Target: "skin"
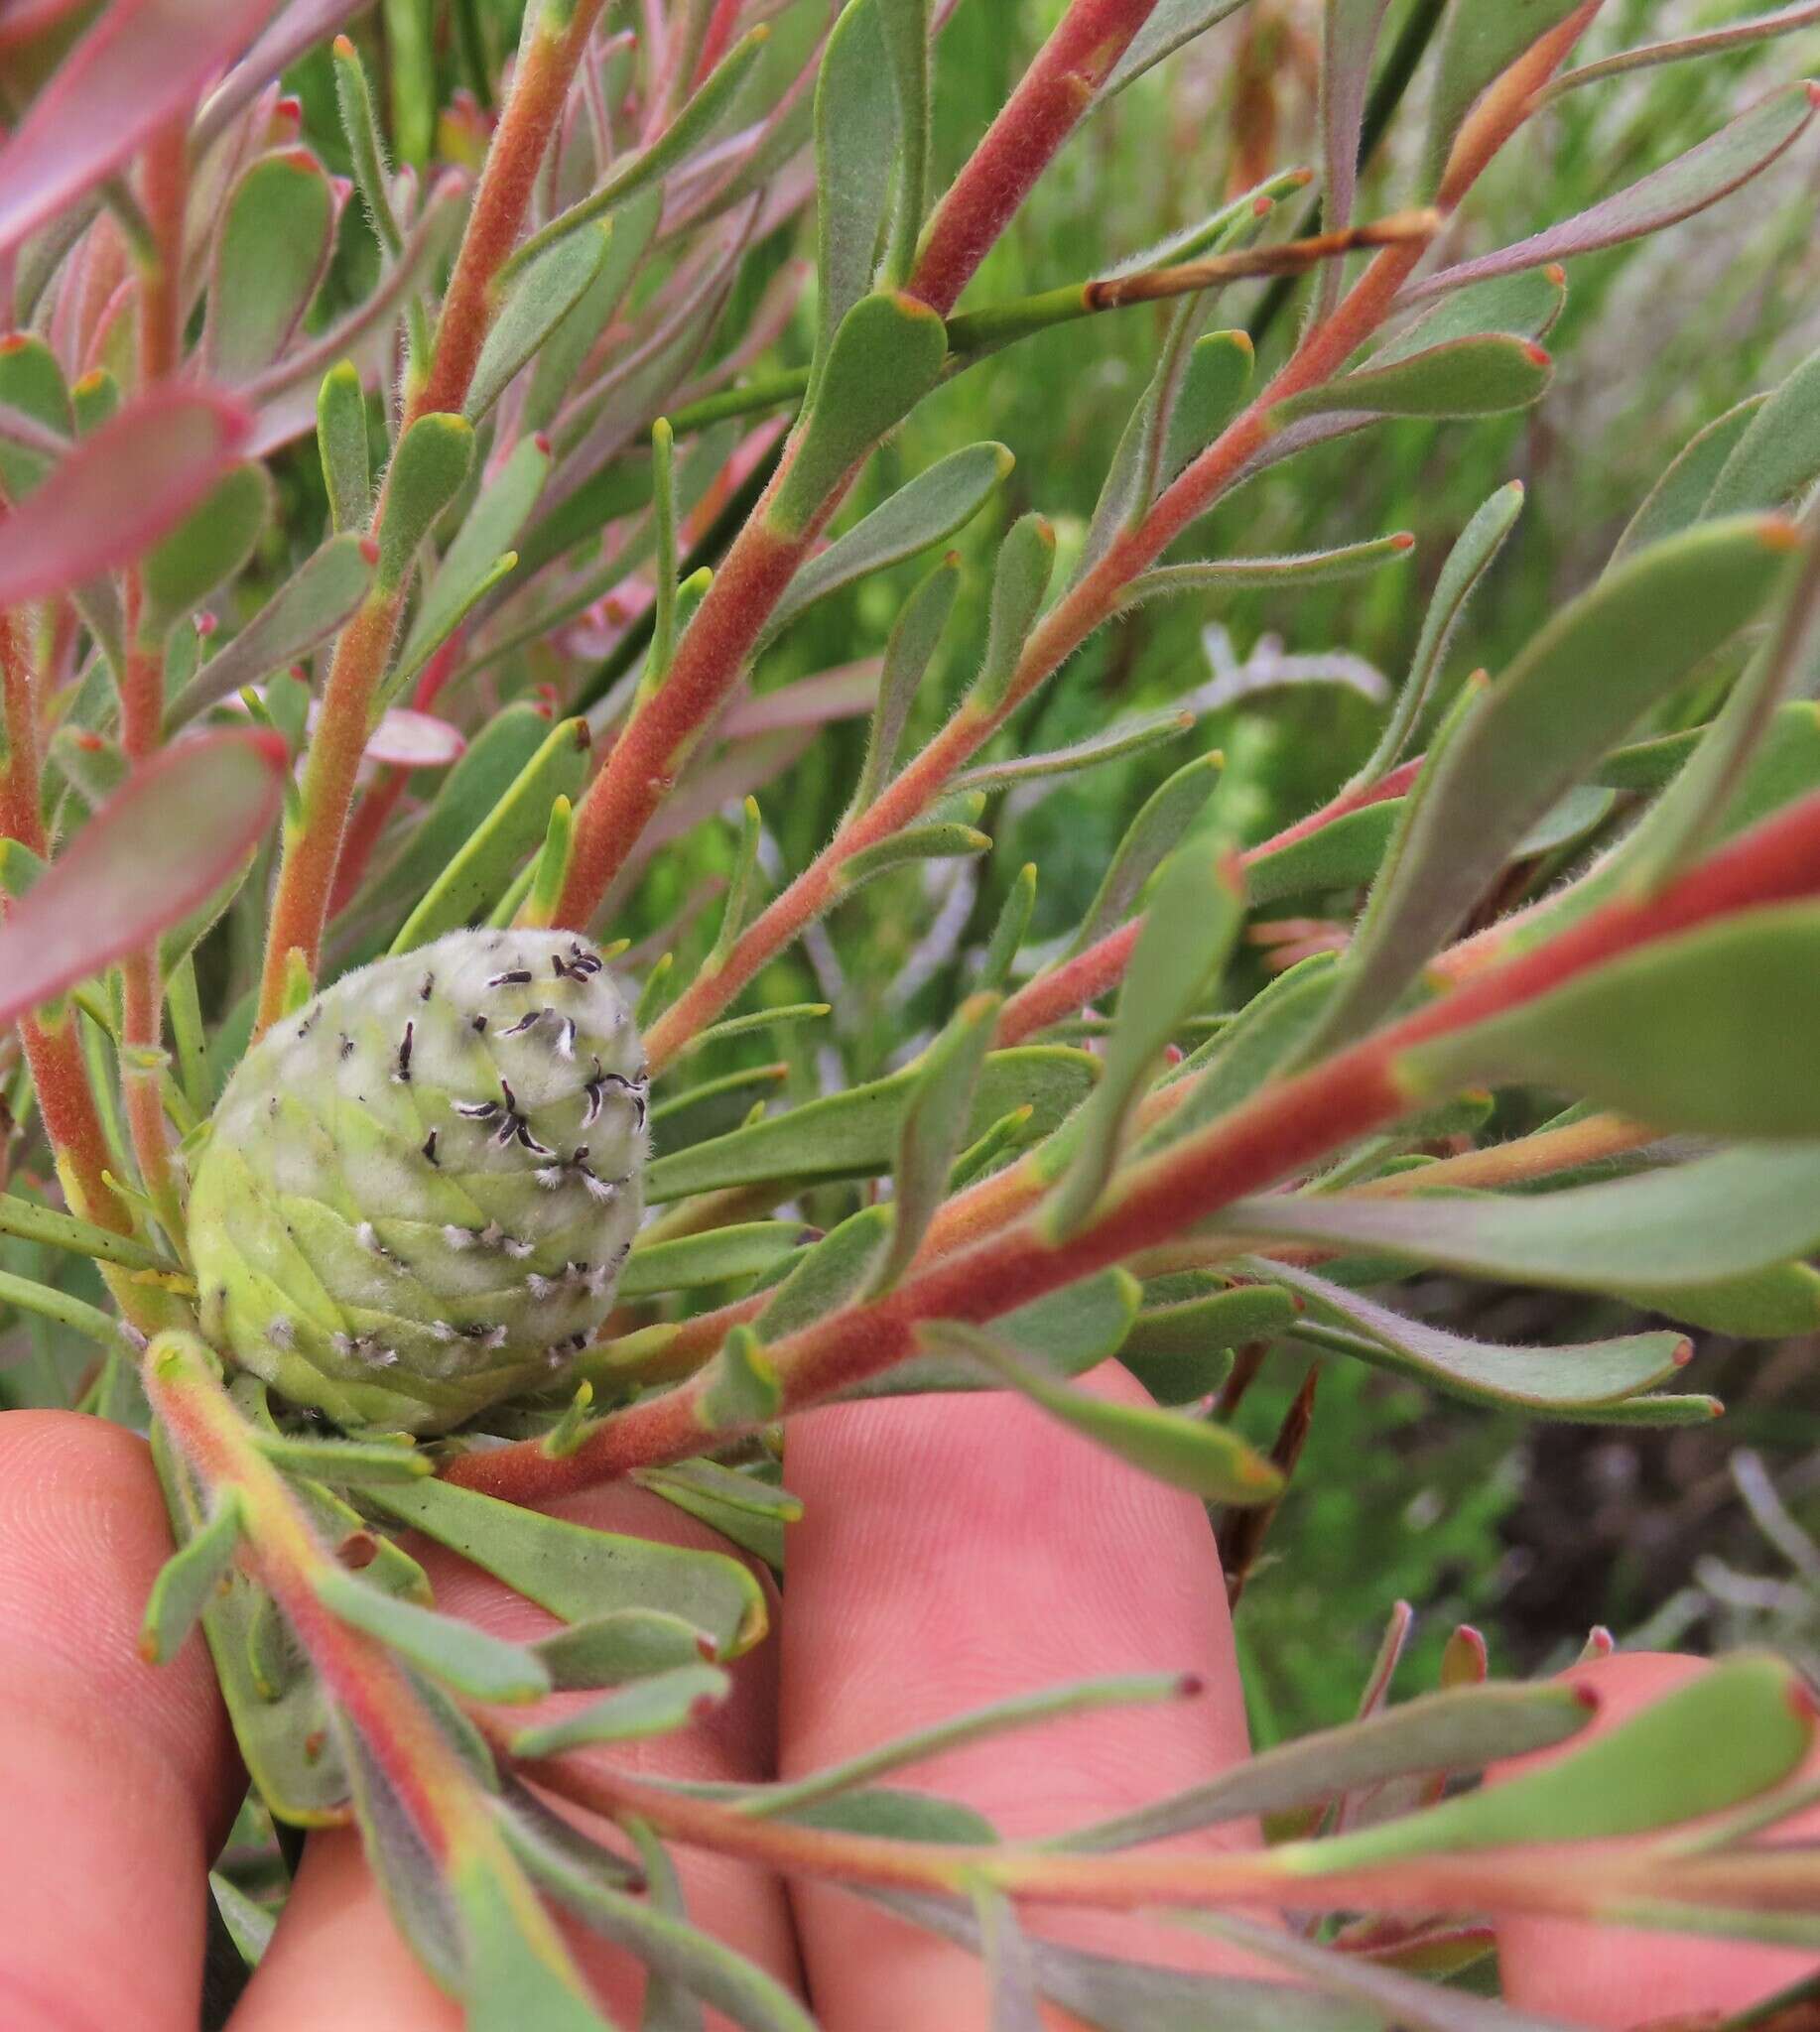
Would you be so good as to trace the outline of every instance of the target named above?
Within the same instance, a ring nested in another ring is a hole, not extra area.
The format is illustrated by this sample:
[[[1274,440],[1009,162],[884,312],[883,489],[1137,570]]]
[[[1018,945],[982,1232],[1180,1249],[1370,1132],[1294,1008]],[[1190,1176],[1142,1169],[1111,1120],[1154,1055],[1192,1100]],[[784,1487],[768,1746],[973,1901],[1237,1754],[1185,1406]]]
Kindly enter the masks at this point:
[[[1044,1835],[1205,1778],[1247,1753],[1242,1704],[1212,1537],[1202,1508],[1087,1447],[1022,1403],[985,1395],[830,1408],[792,1424],[787,1478],[808,1506],[790,1547],[790,1605],[780,1635],[739,1666],[733,1699],[691,1731],[615,1752],[672,1774],[743,1780],[800,1773],[955,1711],[1072,1677],[1188,1669],[1206,1680],[1199,1700],[1068,1720],[935,1758],[896,1779],[973,1803],[1009,1836]],[[15,2032],[192,2032],[197,2007],[205,1864],[222,1836],[242,1780],[199,1643],[153,1670],[133,1650],[146,1589],[170,1547],[162,1503],[143,1444],[119,1429],[61,1413],[0,1416],[0,1787],[9,1806],[0,1859],[0,2020]],[[707,1854],[679,1852],[690,1913],[811,1997],[828,2032],[986,2032],[987,2010],[978,1964],[829,1886],[792,1886]],[[429,1984],[398,1941],[349,1833],[315,1835],[277,1936],[231,2022],[233,2032],[458,2032],[460,2012]],[[1736,2010],[1792,1980],[1807,1965],[1785,1952],[1606,1935],[1593,1947],[1580,1927],[1524,1920],[1502,1930],[1503,1977],[1511,2003],[1573,2023],[1616,2028]],[[1070,1941],[1202,1967],[1243,1967],[1219,1947],[1124,1919],[1070,1913],[1042,1921]],[[537,1634],[550,1620],[449,1555],[428,1556],[441,1603],[506,1633]],[[566,1500],[562,1514],[692,1545],[714,1542],[694,1521],[642,1490],[611,1486]],[[1692,1659],[1624,1655],[1573,1674],[1601,1695],[1600,1727],[1703,1668]],[[577,1951],[616,2020],[636,2024],[641,1976],[623,1956],[576,1934]],[[1134,1402],[1139,1386],[1109,1365],[1091,1386]],[[1196,1839],[1256,1840],[1245,1827]]]

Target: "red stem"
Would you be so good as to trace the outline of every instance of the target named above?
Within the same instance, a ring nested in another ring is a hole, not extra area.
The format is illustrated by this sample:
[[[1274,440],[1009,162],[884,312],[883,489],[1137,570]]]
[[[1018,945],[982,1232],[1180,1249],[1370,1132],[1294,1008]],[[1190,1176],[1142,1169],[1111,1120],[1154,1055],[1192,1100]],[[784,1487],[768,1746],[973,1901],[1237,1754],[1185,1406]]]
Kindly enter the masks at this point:
[[[1094,95],[1155,8],[1156,0],[1075,0],[935,210],[926,228],[908,290],[946,317],[1038,179],[1086,111]]]
[[[983,1322],[1102,1270],[1309,1165],[1330,1150],[1394,1120],[1410,1106],[1396,1065],[1415,1046],[1523,1004],[1636,948],[1729,915],[1812,895],[1820,886],[1820,795],[1759,826],[1652,897],[1613,901],[1540,949],[1521,954],[1303,1075],[1269,1084],[1247,1103],[1123,1173],[1090,1224],[1058,1241],[1035,1216],[964,1253],[937,1260],[879,1301],[836,1313],[765,1350],[782,1388],[781,1415],[797,1410],[892,1366],[914,1351],[917,1325],[926,1320]],[[658,1461],[681,1459],[738,1436],[713,1427],[704,1414],[707,1383],[700,1377],[608,1417],[574,1455],[552,1460],[536,1441],[458,1459],[449,1468],[451,1479],[522,1502],[540,1500]]]

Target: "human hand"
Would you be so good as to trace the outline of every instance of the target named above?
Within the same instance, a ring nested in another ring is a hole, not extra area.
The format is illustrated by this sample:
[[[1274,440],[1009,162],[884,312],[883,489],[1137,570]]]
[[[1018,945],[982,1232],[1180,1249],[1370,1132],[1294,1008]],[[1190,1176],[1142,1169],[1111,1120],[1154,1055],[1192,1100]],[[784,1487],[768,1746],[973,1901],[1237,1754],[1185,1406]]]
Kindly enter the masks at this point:
[[[1155,1709],[1105,1711],[943,1754],[900,1779],[973,1804],[1008,1836],[1046,1835],[1206,1779],[1247,1750],[1240,1690],[1206,1512],[1058,1429],[1021,1401],[974,1396],[886,1401],[808,1414],[790,1426],[789,1484],[808,1506],[791,1538],[788,1610],[779,1633],[736,1667],[732,1698],[690,1731],[613,1750],[616,1761],[694,1778],[749,1782],[813,1769],[964,1709],[1058,1682],[1105,1674],[1192,1670],[1206,1682],[1202,1698]],[[201,1970],[206,1868],[244,1783],[199,1640],[163,1668],[146,1667],[134,1648],[145,1594],[170,1546],[162,1501],[143,1444],[119,1429],[65,1414],[13,1413],[0,1423],[0,1779],[8,1826],[0,1850],[0,2020],[13,2032],[131,2027],[136,2032],[193,2032]],[[987,2006],[977,1962],[832,1886],[780,1881],[715,1854],[679,1852],[691,1917],[811,1997],[826,2032],[983,2032]],[[292,1900],[230,2032],[455,2032],[461,2020],[402,1946],[348,1831],[312,1836]],[[1603,2028],[1731,2011],[1795,1979],[1811,1965],[1798,1954],[1658,1935],[1621,1936],[1539,1919],[1506,1923],[1500,1936],[1505,1994],[1514,2005]],[[1050,1914],[1032,1923],[1069,1941],[1198,1967],[1237,1967],[1231,1953],[1187,1935],[1097,1914]],[[549,1620],[462,1562],[427,1553],[440,1603],[513,1634],[538,1634]],[[700,1545],[712,1536],[658,1497],[620,1484],[559,1506],[590,1524]],[[1686,1658],[1621,1656],[1575,1672],[1600,1693],[1603,1727],[1701,1668]],[[575,1948],[616,2021],[636,2024],[642,1974],[620,1953],[578,1933]],[[1135,1398],[1136,1385],[1109,1366],[1090,1386]],[[1198,1840],[1255,1839],[1231,1829]]]

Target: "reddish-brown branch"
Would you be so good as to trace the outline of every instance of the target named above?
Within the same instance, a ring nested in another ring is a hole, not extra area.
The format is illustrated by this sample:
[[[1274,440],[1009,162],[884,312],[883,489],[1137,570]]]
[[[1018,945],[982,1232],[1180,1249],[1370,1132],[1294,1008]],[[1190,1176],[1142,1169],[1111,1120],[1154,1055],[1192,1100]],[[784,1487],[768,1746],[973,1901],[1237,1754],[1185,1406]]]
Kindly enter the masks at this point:
[[[1075,0],[935,210],[926,229],[908,290],[946,316],[1150,14],[1157,0]]]
[[[879,1301],[839,1312],[766,1349],[782,1390],[781,1412],[799,1409],[893,1366],[914,1350],[917,1325],[928,1320],[985,1321],[1111,1265],[1309,1166],[1329,1151],[1393,1121],[1410,1106],[1396,1070],[1401,1057],[1418,1045],[1518,1006],[1640,946],[1746,910],[1810,896],[1820,889],[1820,795],[1753,830],[1654,896],[1612,902],[1545,946],[1521,954],[1303,1075],[1264,1086],[1250,1101],[1124,1172],[1088,1225],[1057,1241],[1032,1217],[957,1255],[939,1258]],[[658,1461],[680,1459],[737,1435],[715,1429],[705,1415],[706,1386],[700,1378],[610,1416],[572,1456],[552,1460],[535,1441],[453,1461],[450,1478],[519,1501],[536,1501]]]
[[[1071,958],[1040,975],[1006,1000],[1000,1014],[994,1042],[1001,1047],[1016,1044],[1067,1017],[1117,986],[1144,922],[1141,913]],[[1403,795],[1418,774],[1422,758],[1415,758],[1368,787],[1348,792],[1242,854],[1246,866],[1321,830],[1324,826],[1368,805]]]
[[[428,372],[407,403],[406,424],[426,414],[460,411],[494,312],[494,285],[522,230],[539,166],[560,118],[568,89],[585,49],[603,0],[577,0],[561,30],[534,32],[522,50],[509,98],[493,137],[438,324]],[[255,1035],[269,1026],[284,1005],[289,952],[297,950],[314,975],[328,914],[361,754],[368,738],[373,702],[395,635],[406,592],[373,594],[344,629],[336,645],[305,772],[303,823],[288,834],[269,926]],[[382,524],[387,504],[383,491],[375,510],[375,527]]]

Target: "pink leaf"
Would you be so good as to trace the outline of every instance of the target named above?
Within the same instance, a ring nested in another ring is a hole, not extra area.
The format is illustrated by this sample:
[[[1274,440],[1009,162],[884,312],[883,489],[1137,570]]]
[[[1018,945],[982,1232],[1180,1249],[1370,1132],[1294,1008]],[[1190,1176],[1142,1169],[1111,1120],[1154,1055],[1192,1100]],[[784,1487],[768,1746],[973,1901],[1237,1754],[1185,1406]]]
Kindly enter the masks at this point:
[[[369,759],[408,769],[446,767],[460,758],[466,745],[462,734],[448,721],[428,713],[403,707],[386,709],[366,745],[365,754]]]
[[[882,665],[876,658],[831,669],[759,696],[742,696],[730,706],[718,730],[724,738],[733,738],[786,727],[812,726],[868,713],[875,703]]]
[[[240,52],[275,10],[276,0],[113,0],[39,95],[0,154],[0,251],[9,250],[121,166],[172,116],[188,116],[204,86]]]
[[[0,608],[68,589],[139,557],[197,505],[226,468],[249,431],[251,421],[242,406],[213,390],[165,386],[137,399],[75,447],[33,494],[27,509],[0,520]]]
[[[66,853],[52,864],[0,924],[0,1025],[10,1022],[150,941],[203,902],[224,882],[276,816],[289,763],[284,740],[273,731],[216,733],[177,743],[135,774],[80,831]]]

